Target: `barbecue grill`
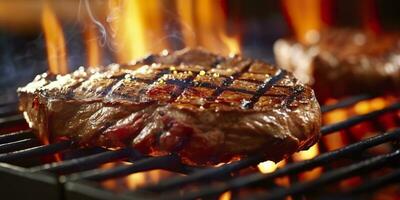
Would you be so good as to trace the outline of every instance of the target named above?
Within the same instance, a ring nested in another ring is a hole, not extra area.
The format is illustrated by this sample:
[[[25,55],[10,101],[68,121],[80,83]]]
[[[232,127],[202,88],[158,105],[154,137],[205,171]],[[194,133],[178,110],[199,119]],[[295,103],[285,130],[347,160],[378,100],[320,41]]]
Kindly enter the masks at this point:
[[[400,154],[398,143],[400,136],[400,128],[384,130],[377,119],[386,115],[392,115],[397,126],[400,125],[400,102],[395,102],[387,107],[364,114],[354,116],[337,123],[325,125],[321,130],[323,137],[338,131],[344,131],[350,142],[347,146],[333,151],[328,151],[324,140],[319,141],[319,146],[321,154],[311,159],[297,162],[288,159],[287,164],[273,172],[264,174],[250,169],[265,159],[260,155],[254,155],[241,160],[211,168],[203,168],[187,166],[180,163],[177,155],[171,155],[156,157],[151,157],[143,155],[131,148],[112,150],[97,148],[76,148],[71,141],[66,140],[51,144],[41,144],[34,136],[32,130],[28,129],[22,115],[16,112],[16,103],[2,104],[0,108],[0,131],[0,191],[4,199],[31,199],[35,197],[42,199],[62,199],[66,200],[87,199],[196,199],[216,199],[222,194],[230,190],[232,199],[283,199],[290,196],[294,199],[362,199],[384,187],[391,187],[400,179],[400,173],[398,169]],[[98,182],[116,179],[133,174],[151,170],[164,170],[174,174],[156,183],[151,183],[132,190],[116,191],[105,188]],[[366,121],[376,125],[377,135],[359,141],[352,137],[351,128]],[[375,98],[370,95],[360,95],[344,99],[334,104],[322,106],[322,112],[326,113],[339,109],[347,108],[361,101]],[[299,180],[299,174],[317,167],[323,167],[322,175],[310,180]],[[335,190],[336,185],[343,180],[356,177],[364,180],[345,190]],[[387,152],[376,154],[366,150],[387,144],[390,148]],[[276,178],[289,176],[289,184],[285,186],[276,183]],[[123,163],[129,164],[116,164],[106,168],[102,167],[106,163]],[[382,173],[378,176],[372,175],[378,171]]]

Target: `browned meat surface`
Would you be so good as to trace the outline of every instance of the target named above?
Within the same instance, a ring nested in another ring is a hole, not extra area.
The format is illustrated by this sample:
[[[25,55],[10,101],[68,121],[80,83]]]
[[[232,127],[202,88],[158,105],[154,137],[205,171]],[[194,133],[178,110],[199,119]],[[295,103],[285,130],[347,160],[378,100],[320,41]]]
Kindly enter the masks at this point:
[[[297,78],[305,83],[313,84],[315,90],[318,98],[322,100],[328,97],[340,97],[360,93],[379,93],[386,92],[391,93],[400,91],[400,35],[396,34],[384,34],[376,36],[374,34],[361,31],[346,29],[334,29],[321,32],[319,41],[311,45],[304,45],[299,43],[292,39],[280,39],[275,44],[274,50],[278,66],[282,67],[294,73]]]
[[[158,155],[177,153],[184,163],[194,165],[207,165],[225,162],[254,154],[263,153],[267,159],[278,160],[289,154],[309,147],[318,140],[320,125],[320,108],[311,89],[297,81],[292,74],[262,62],[237,56],[225,58],[199,49],[187,49],[167,55],[152,55],[131,65],[118,65],[114,64],[104,68],[90,69],[81,69],[63,76],[40,75],[32,82],[18,90],[20,98],[20,107],[32,127],[44,142],[52,142],[64,137],[72,139],[84,146],[100,146],[114,148],[132,146],[145,154]]]

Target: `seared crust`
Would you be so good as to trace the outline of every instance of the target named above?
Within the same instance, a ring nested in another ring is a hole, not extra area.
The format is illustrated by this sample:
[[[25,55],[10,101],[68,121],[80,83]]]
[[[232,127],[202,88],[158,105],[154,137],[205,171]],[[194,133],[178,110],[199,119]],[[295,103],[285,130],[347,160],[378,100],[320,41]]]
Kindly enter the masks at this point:
[[[131,65],[118,65],[114,64],[104,68],[88,69],[80,69],[68,75],[55,77],[45,74],[38,76],[33,82],[18,90],[21,110],[26,112],[26,118],[44,141],[53,141],[61,137],[73,138],[82,145],[93,145],[109,147],[122,147],[132,145],[144,153],[154,155],[160,155],[174,152],[180,154],[184,163],[203,165],[223,162],[257,153],[264,153],[267,159],[280,160],[286,155],[308,147],[315,143],[319,137],[320,119],[320,109],[312,90],[299,82],[289,73],[262,62],[243,58],[237,56],[226,58],[198,49],[187,49],[167,55],[152,55]]]
[[[347,95],[353,95],[359,93],[367,93],[398,92],[400,87],[400,34],[388,34],[376,35],[366,32],[348,29],[332,29],[321,32],[319,42],[311,45],[304,45],[290,38],[278,40],[275,44],[274,49],[276,60],[279,66],[284,68],[294,73],[296,77],[305,83],[312,84],[318,96],[321,100],[331,97],[339,98]]]

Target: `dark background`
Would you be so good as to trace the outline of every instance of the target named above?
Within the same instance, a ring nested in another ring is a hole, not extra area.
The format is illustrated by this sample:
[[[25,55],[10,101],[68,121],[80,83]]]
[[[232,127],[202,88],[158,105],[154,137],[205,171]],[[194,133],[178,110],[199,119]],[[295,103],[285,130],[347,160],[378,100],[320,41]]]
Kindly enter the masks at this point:
[[[8,9],[9,15],[0,17],[0,102],[16,101],[15,89],[19,86],[21,86],[32,80],[34,76],[47,70],[46,50],[43,33],[39,24],[32,23],[22,24],[15,23],[14,18],[24,13]],[[277,0],[223,0],[222,2],[226,8],[225,12],[229,19],[229,23],[240,28],[242,35],[242,53],[249,56],[273,62],[272,46],[274,41],[279,38],[290,35],[292,32],[290,26],[286,22],[287,18],[281,13],[282,9],[281,2]],[[331,20],[329,25],[339,27],[346,27],[363,28],[362,12],[360,11],[360,7],[366,1],[362,0],[321,0],[331,5]],[[82,38],[82,27],[72,19],[67,20],[61,19],[67,44],[68,60],[69,65],[72,70],[86,63],[83,43]],[[395,31],[400,29],[400,1],[392,0],[375,0],[378,19],[384,31]],[[105,46],[102,60],[102,64],[108,64],[116,61],[109,49]],[[31,3],[35,1],[25,1],[20,0],[15,2],[17,7],[23,7],[27,6],[27,2]],[[65,3],[71,6],[71,2],[79,4],[81,1],[57,1],[57,3]],[[102,6],[105,2],[105,0],[95,1],[94,5]],[[184,44],[178,42],[174,47],[176,49],[182,48]],[[0,11],[3,4],[10,1],[4,0],[0,0]],[[172,0],[166,0],[164,4],[173,4]],[[165,28],[173,29],[172,25]],[[34,12],[29,10],[29,6],[26,12]],[[68,7],[73,10],[75,8]]]

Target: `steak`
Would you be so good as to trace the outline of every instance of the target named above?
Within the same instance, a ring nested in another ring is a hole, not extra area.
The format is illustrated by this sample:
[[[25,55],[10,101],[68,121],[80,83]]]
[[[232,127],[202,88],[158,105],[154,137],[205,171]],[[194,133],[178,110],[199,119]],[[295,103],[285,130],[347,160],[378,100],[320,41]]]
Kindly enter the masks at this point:
[[[81,68],[67,75],[53,75],[45,73],[37,76],[33,81],[24,87],[18,89],[20,100],[20,107],[30,125],[45,144],[66,138],[71,139],[81,146],[99,146],[109,148],[133,147],[144,154],[156,156],[174,153],[180,156],[183,163],[191,165],[211,165],[242,158],[254,154],[264,154],[265,158],[277,161],[294,152],[308,148],[319,139],[320,119],[320,108],[311,88],[302,84],[290,73],[260,61],[243,58],[239,56],[224,57],[199,49],[186,49],[171,53],[164,53],[149,56],[132,64],[122,65],[113,64],[106,67],[85,69]]]
[[[388,33],[377,35],[363,31],[351,29],[329,29],[321,32],[319,41],[314,44],[308,45],[302,44],[291,38],[281,39],[275,43],[274,49],[276,60],[279,66],[293,72],[295,76],[305,83],[311,84],[315,89],[318,99],[322,101],[330,96],[335,98],[362,93],[395,93],[399,94],[400,88],[400,35],[395,33]]]

